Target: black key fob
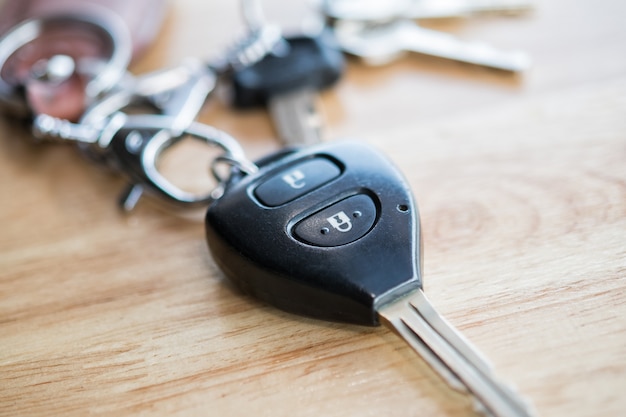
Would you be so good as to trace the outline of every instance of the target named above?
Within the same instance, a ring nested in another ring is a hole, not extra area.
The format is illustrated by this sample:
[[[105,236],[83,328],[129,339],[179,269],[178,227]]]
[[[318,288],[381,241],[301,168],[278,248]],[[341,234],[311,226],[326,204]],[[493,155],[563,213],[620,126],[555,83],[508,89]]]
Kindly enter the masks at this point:
[[[217,264],[233,282],[246,292],[287,311],[328,320],[378,325],[376,307],[421,286],[420,270],[421,250],[418,210],[406,182],[396,168],[376,150],[359,142],[335,142],[280,154],[263,162],[256,174],[233,179],[223,196],[209,208],[206,217],[206,235],[210,250]]]
[[[338,81],[344,70],[344,57],[333,36],[328,32],[323,32],[317,36],[295,36],[286,38],[287,49],[282,55],[269,55],[254,65],[240,69],[233,74],[234,105],[238,108],[248,108],[264,106],[270,97],[279,94],[302,88],[309,87],[317,91],[330,87]]]
[[[319,318],[371,325],[382,323],[393,329],[455,389],[469,392],[478,405],[477,410],[486,416],[534,416],[532,410],[518,394],[495,376],[490,365],[474,347],[434,309],[422,290],[420,229],[418,212],[406,182],[390,162],[370,147],[355,142],[326,144],[289,153],[277,154],[263,162],[257,174],[235,178],[222,198],[209,208],[206,219],[206,229],[209,246],[217,263],[233,281],[246,291],[282,309]]]

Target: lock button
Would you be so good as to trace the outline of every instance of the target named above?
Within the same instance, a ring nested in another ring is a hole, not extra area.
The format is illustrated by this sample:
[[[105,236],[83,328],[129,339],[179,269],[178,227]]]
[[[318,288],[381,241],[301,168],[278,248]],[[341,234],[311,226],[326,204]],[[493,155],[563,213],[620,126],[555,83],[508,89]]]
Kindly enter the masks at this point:
[[[358,194],[340,201],[300,221],[293,229],[293,233],[296,239],[315,246],[330,247],[345,245],[361,238],[371,230],[377,218],[377,209],[372,199],[364,194]]]
[[[341,172],[338,166],[327,159],[321,157],[317,157],[298,164],[278,173],[267,180],[257,187],[254,193],[256,197],[259,201],[267,206],[272,207],[279,206],[295,199],[305,194],[339,176]]]

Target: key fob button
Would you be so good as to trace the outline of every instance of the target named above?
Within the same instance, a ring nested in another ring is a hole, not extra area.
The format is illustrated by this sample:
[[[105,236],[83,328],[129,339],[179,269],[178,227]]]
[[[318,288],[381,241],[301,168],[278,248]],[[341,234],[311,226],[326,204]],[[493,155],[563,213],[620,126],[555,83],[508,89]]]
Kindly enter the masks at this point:
[[[341,246],[358,240],[371,230],[377,218],[377,210],[373,200],[365,194],[358,194],[340,201],[300,221],[293,229],[293,233],[296,239],[315,246],[328,247]]]
[[[297,198],[319,187],[340,175],[341,171],[339,167],[326,158],[317,157],[287,168],[271,177],[256,188],[254,193],[257,199],[263,204],[270,207],[280,206]]]

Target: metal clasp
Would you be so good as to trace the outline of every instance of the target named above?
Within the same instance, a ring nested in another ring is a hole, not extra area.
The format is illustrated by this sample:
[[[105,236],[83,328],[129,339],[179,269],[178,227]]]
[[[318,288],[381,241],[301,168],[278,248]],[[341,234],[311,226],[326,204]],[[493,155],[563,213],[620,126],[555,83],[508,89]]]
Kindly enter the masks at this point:
[[[222,151],[215,161],[226,162],[237,167],[241,172],[248,173],[256,172],[256,166],[245,158],[243,150],[234,138],[222,131],[204,124],[193,122],[176,134],[172,134],[176,121],[175,117],[160,115],[127,115],[121,112],[117,112],[99,124],[86,125],[78,124],[44,115],[36,116],[33,126],[36,137],[78,142],[100,156],[101,161],[127,176],[130,183],[129,187],[123,194],[119,205],[128,212],[133,209],[142,194],[147,193],[178,206],[188,206],[209,205],[224,193],[225,180],[214,171],[217,186],[208,192],[197,194],[185,191],[173,184],[158,171],[157,162],[165,151],[186,137],[199,140]]]
[[[108,157],[111,164],[124,172],[130,180],[131,184],[123,194],[119,205],[128,212],[133,209],[141,195],[146,191],[162,199],[178,205],[209,205],[223,194],[223,184],[220,180],[216,188],[205,193],[197,194],[185,191],[171,183],[157,168],[157,163],[163,153],[184,138],[189,137],[219,148],[223,151],[223,155],[236,161],[246,161],[243,150],[234,138],[222,131],[201,123],[191,123],[183,130],[175,131],[176,118],[160,115],[143,115],[129,116],[119,113],[110,119],[111,127],[121,126],[114,134],[111,128],[106,135],[99,138],[97,146],[102,149],[107,149]]]
[[[45,115],[38,115],[33,121],[33,132],[36,138],[75,142],[83,152],[93,160],[103,163],[124,174],[131,183],[120,199],[120,206],[127,211],[132,210],[141,196],[147,193],[179,206],[200,205],[209,205],[223,193],[225,180],[213,169],[217,187],[203,194],[196,194],[185,191],[173,184],[158,171],[157,164],[163,153],[186,137],[193,138],[221,149],[222,153],[213,161],[213,165],[220,163],[235,165],[245,172],[252,172],[256,167],[245,159],[243,151],[238,142],[226,133],[207,125],[194,122],[206,99],[215,90],[217,75],[198,60],[190,59],[180,66],[135,77],[127,88],[111,92],[90,107],[77,124]],[[128,115],[121,110],[145,110],[146,105],[158,114]]]

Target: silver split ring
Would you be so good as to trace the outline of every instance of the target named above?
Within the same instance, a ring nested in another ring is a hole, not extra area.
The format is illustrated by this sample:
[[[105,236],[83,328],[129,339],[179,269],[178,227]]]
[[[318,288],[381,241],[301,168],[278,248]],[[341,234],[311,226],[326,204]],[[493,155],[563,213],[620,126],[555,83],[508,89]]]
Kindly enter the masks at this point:
[[[217,147],[224,152],[220,157],[233,161],[233,164],[249,167],[254,165],[245,158],[244,151],[236,140],[225,132],[207,125],[195,122],[191,123],[182,134],[173,136],[168,131],[172,124],[173,118],[161,115],[124,115],[123,129],[127,132],[147,130],[159,132],[150,138],[136,155],[137,159],[129,158],[134,152],[128,150],[128,146],[122,147],[115,147],[119,153],[121,151],[127,155],[116,155],[128,173],[132,182],[148,189],[158,196],[179,205],[209,205],[219,198],[225,189],[226,181],[220,177],[214,177],[218,183],[214,189],[202,194],[188,192],[173,184],[158,171],[157,163],[162,153],[187,136],[202,141],[208,145]],[[111,145],[105,141],[97,144],[101,147],[111,149]]]
[[[132,57],[132,40],[128,29],[120,17],[104,8],[94,8],[93,12],[76,14],[66,13],[55,15],[50,15],[29,19],[17,25],[0,39],[0,103],[15,113],[28,116],[31,112],[24,96],[22,86],[13,84],[6,80],[3,74],[3,70],[10,57],[16,52],[44,34],[46,30],[52,27],[61,27],[71,25],[81,25],[93,31],[110,44],[110,56],[102,68],[98,68],[96,76],[87,83],[85,91],[87,98],[91,100],[114,87],[125,74]],[[75,67],[72,72],[76,71]]]

